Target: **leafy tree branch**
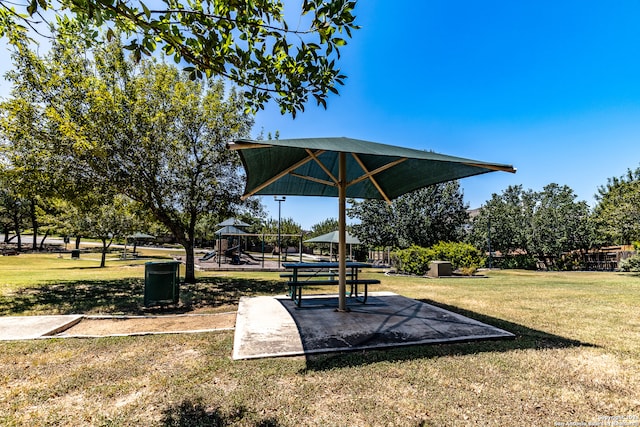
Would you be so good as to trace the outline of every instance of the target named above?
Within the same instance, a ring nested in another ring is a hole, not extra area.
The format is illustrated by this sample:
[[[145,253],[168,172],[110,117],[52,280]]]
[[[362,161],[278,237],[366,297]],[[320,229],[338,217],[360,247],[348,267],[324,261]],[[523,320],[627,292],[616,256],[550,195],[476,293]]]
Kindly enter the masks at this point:
[[[352,0],[303,0],[297,19],[306,28],[291,28],[285,19],[284,4],[279,0],[229,1],[198,0],[183,2],[176,0],[162,0],[151,5],[162,4],[166,7],[148,7],[143,1],[101,0],[31,0],[27,2],[14,2],[0,0],[0,37],[8,37],[10,43],[14,45],[27,39],[29,29],[43,35],[42,27],[50,27],[42,12],[51,12],[56,17],[55,28],[64,27],[72,16],[84,23],[104,28],[109,41],[123,33],[129,40],[124,44],[138,60],[159,50],[179,63],[185,63],[192,79],[217,76],[227,78],[243,88],[247,111],[262,109],[271,98],[277,102],[283,114],[288,113],[295,117],[310,99],[326,108],[329,93],[338,93],[337,86],[343,85],[346,76],[340,72],[337,62],[340,58],[340,51],[357,27],[353,11],[357,3]],[[99,41],[99,31],[88,33],[87,41]]]

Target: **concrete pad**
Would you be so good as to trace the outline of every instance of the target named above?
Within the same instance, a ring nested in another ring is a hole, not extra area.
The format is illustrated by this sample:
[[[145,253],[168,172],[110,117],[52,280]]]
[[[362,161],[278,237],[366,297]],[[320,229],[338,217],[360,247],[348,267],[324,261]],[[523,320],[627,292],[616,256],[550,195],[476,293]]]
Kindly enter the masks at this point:
[[[311,354],[342,351],[371,349],[409,345],[429,344],[515,337],[511,333],[438,307],[388,292],[370,293],[367,305],[348,298],[349,313],[336,312],[338,296],[305,296],[300,309],[287,297],[271,297],[241,298],[236,325],[233,358],[240,359]]]
[[[303,354],[303,348],[301,338],[294,320],[283,306],[279,298],[268,296],[258,297],[241,297],[236,318],[236,324],[234,340],[233,359],[258,358],[277,356],[286,356]]]
[[[74,325],[82,319],[83,315],[53,315],[49,316],[14,316],[0,317],[0,340],[21,340],[41,338],[53,335]]]

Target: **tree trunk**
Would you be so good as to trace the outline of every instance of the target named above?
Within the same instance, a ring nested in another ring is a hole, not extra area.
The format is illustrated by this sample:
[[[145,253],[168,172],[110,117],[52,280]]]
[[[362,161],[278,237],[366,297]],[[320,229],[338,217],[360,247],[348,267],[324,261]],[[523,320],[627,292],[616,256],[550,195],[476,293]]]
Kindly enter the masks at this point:
[[[22,242],[20,230],[20,219],[18,215],[14,215],[14,226],[17,239],[17,248],[18,252],[22,252]]]
[[[167,227],[172,233],[177,242],[184,247],[186,255],[185,268],[185,283],[196,283],[195,272],[194,241],[195,241],[194,234],[197,212],[191,214],[191,218],[188,225],[185,227],[178,221],[167,214],[167,212],[160,209],[152,209],[153,212],[157,219]]]
[[[106,243],[106,239],[104,238],[102,238],[103,247],[102,250],[101,261],[100,268],[101,268],[105,267],[106,263],[106,252],[108,247]]]
[[[37,239],[39,226],[36,215],[36,205],[33,199],[30,202],[30,217],[32,226],[33,234],[32,247],[33,251],[37,251],[38,249]]]
[[[80,246],[81,236],[77,235],[79,236],[76,236],[75,245],[75,249],[78,250],[80,249]]]
[[[47,230],[44,235],[40,243],[40,251],[44,251],[44,244],[45,240],[48,236],[50,231],[48,230]]]
[[[195,266],[194,247],[193,242],[189,241],[182,242],[182,244],[185,249],[186,254],[185,275],[185,283],[196,283],[195,272]]]
[[[195,257],[194,253],[195,241],[195,228],[197,215],[197,211],[190,211],[190,218],[186,235],[183,233],[183,237],[184,242],[182,243],[185,249],[186,254],[185,273],[185,283],[196,283],[195,272]]]

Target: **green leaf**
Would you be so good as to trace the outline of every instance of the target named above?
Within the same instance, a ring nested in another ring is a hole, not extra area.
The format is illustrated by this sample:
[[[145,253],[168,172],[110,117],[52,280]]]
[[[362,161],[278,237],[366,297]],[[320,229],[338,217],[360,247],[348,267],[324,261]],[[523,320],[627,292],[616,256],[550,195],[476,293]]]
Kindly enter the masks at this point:
[[[31,16],[36,12],[38,7],[38,3],[37,0],[32,0],[28,6],[27,9],[28,14]]]
[[[142,7],[144,15],[145,15],[147,19],[149,19],[151,15],[151,13],[149,9],[144,3],[140,2],[140,6]]]

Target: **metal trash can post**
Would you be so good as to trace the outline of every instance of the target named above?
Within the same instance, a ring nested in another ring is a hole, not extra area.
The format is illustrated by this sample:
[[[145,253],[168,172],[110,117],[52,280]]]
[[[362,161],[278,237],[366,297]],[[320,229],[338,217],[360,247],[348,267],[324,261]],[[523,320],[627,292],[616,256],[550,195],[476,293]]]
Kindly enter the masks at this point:
[[[145,267],[144,307],[172,304],[177,304],[179,300],[179,262],[146,262]]]
[[[80,250],[74,249],[75,250],[71,250],[71,259],[79,259],[80,257]]]

